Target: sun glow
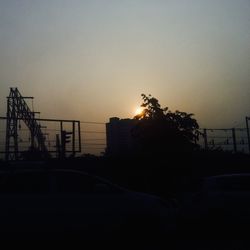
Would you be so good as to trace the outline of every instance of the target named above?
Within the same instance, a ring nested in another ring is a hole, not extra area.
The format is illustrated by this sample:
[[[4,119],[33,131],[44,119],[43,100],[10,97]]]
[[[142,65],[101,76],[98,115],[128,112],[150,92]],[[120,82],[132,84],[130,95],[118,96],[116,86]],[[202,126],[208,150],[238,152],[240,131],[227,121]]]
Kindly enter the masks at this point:
[[[143,112],[143,108],[141,107],[137,107],[135,110],[135,115],[139,115]]]

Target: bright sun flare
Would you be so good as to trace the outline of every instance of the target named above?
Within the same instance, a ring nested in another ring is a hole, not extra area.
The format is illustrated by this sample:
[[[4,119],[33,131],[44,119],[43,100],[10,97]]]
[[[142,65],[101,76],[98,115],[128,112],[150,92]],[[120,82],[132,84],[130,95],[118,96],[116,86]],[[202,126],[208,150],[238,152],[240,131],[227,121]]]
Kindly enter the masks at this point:
[[[135,115],[138,115],[142,113],[143,109],[142,107],[139,107],[135,109]]]

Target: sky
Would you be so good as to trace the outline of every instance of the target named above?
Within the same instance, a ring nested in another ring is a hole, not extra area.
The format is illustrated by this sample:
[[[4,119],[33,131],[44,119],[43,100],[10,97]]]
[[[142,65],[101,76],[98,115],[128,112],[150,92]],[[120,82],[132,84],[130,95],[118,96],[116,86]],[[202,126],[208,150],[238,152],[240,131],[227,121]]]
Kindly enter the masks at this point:
[[[177,110],[193,113],[201,127],[223,127],[244,126],[244,118],[250,114],[250,0],[244,0],[96,0],[0,0],[0,115],[4,116],[6,112],[6,99],[10,87],[17,87],[24,96],[35,96],[34,105],[35,111],[40,111],[42,118],[72,119],[86,121],[108,122],[109,117],[132,118],[136,109],[142,102],[141,93],[150,94],[158,99],[161,105],[173,111]]]

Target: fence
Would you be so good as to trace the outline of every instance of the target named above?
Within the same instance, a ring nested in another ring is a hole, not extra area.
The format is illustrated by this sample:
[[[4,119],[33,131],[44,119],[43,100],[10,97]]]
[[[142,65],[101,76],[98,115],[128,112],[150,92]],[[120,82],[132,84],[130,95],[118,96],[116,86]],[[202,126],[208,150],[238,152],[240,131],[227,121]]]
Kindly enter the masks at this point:
[[[77,153],[76,152],[76,156],[86,155],[87,154],[102,155],[106,148],[106,134],[105,123],[91,122],[81,121],[80,139],[81,141],[81,151]],[[52,157],[56,157],[57,143],[57,135],[60,134],[61,129],[60,126],[60,122],[54,121],[40,121],[41,129],[46,139],[45,141],[47,149],[51,152]],[[18,139],[19,151],[27,151],[31,144],[31,135],[29,130],[26,126],[23,121],[19,120],[18,123]],[[5,147],[6,125],[6,120],[0,118],[0,159],[4,159],[5,155]],[[63,129],[67,131],[71,131],[72,124],[65,123]],[[79,148],[79,143],[78,136],[76,136],[75,141],[75,149]],[[71,143],[66,143],[67,151],[70,151],[71,147],[72,147]]]
[[[250,153],[249,148],[250,148],[249,141],[248,131],[247,128],[229,128],[231,129],[225,128],[220,129],[214,128],[216,129],[201,129],[200,132],[200,138],[198,143],[205,149],[221,149],[225,151],[229,151],[246,153]]]
[[[220,128],[222,129],[214,128],[208,128],[204,129],[200,129],[200,137],[198,143],[202,148],[207,149],[221,149],[225,151],[239,152],[246,153],[250,153],[249,136],[249,128]],[[85,154],[101,155],[105,152],[106,146],[106,130],[105,123],[96,122],[80,121],[81,127],[81,146],[82,144],[81,152],[77,153],[76,156],[87,155]],[[60,131],[60,125],[55,122],[41,122],[43,132],[46,137],[46,145],[49,151],[56,151],[56,136]],[[18,141],[20,150],[24,151],[28,149],[30,145],[30,133],[28,129],[22,121],[20,121],[18,127]],[[5,148],[6,120],[0,120],[0,159],[4,159]],[[76,147],[78,147],[79,143],[78,139],[76,137]],[[71,125],[66,125],[64,129],[70,129],[66,127]],[[71,147],[68,144],[67,147]],[[56,153],[53,155],[56,156]]]

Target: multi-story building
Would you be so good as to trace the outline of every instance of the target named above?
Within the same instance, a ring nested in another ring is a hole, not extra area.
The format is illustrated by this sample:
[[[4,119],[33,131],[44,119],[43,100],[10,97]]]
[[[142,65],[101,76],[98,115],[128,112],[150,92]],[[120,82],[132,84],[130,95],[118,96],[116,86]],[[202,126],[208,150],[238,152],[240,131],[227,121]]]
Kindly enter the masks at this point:
[[[133,152],[135,148],[135,141],[133,138],[132,134],[132,130],[138,121],[134,119],[120,119],[116,117],[111,117],[109,123],[106,123],[106,130],[107,146],[106,151],[107,155],[120,155],[129,154],[133,153]]]

